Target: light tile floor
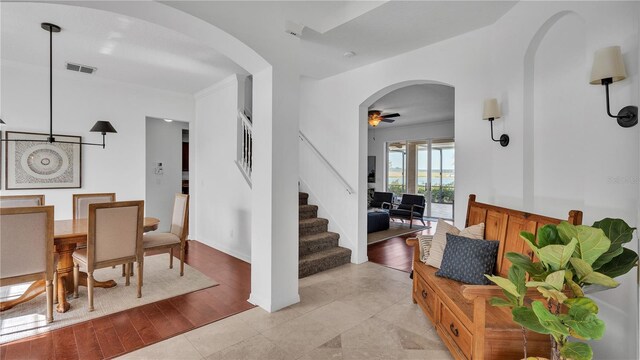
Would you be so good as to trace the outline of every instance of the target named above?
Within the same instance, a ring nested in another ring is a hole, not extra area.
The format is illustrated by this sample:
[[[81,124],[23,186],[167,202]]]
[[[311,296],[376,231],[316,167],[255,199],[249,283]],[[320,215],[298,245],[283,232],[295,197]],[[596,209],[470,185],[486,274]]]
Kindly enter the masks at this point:
[[[420,309],[411,301],[411,281],[406,273],[371,263],[358,265],[349,264],[299,280],[301,302],[274,313],[269,313],[259,308],[252,309],[125,355],[120,359],[228,359],[233,360],[256,359],[264,360],[293,359],[308,360],[323,359],[347,360],[354,359],[426,359],[435,360],[451,358],[432,326]]]

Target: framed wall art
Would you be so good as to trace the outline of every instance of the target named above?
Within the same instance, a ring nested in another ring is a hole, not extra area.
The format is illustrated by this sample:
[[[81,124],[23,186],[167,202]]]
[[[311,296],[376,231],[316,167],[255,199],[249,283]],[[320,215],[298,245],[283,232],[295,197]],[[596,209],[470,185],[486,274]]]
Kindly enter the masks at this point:
[[[5,186],[7,190],[28,189],[81,188],[81,146],[73,143],[81,143],[81,136],[54,135],[55,139],[61,142],[47,143],[48,134],[6,131],[5,135],[7,140],[5,150],[5,171],[6,177]],[[11,141],[12,139],[32,140],[34,141]]]

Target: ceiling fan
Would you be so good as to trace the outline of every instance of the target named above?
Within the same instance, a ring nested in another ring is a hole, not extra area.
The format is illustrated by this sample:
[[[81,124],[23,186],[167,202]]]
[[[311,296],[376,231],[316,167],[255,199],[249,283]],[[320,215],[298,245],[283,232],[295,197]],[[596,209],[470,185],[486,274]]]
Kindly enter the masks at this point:
[[[368,113],[368,122],[372,127],[376,127],[381,122],[393,123],[396,119],[391,119],[399,116],[401,115],[398,113],[394,113],[382,115],[382,111],[376,110],[369,110]]]

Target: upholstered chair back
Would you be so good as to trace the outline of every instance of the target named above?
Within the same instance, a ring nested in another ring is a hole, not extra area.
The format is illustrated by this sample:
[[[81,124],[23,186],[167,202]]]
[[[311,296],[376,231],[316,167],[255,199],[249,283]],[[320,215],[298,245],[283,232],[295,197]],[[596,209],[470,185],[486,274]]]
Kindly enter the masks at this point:
[[[175,196],[173,213],[172,218],[172,222],[170,232],[179,237],[182,241],[183,237],[187,235],[188,227],[188,216],[189,196],[182,194],[176,194]]]
[[[0,207],[4,208],[7,207],[27,207],[42,206],[45,204],[44,199],[44,195],[16,195],[12,196],[0,196]]]
[[[90,204],[99,203],[105,203],[112,202],[116,201],[115,193],[97,193],[93,194],[73,194],[73,219],[84,219],[88,218],[88,210]]]
[[[401,204],[397,207],[400,209],[406,210],[410,210],[412,206],[412,205],[416,205],[424,207],[425,205],[425,198],[423,195],[403,194],[402,197]]]
[[[134,258],[142,255],[142,242],[144,201],[126,201],[125,202],[95,203],[89,205],[89,220],[87,249],[88,253],[88,262],[97,266],[108,261],[126,258]]]
[[[53,206],[35,206],[37,207],[0,208],[0,278],[4,279],[41,273],[51,275],[47,278],[52,278],[53,270],[53,258],[54,210]]]

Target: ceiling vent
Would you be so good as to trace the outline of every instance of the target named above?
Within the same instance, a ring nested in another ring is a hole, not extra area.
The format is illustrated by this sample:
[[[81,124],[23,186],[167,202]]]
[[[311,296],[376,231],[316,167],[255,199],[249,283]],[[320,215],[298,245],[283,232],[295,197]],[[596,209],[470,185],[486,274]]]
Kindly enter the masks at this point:
[[[71,63],[67,63],[66,65],[66,69],[72,71],[84,73],[89,74],[93,74],[96,70],[97,72],[97,68],[89,66]]]

